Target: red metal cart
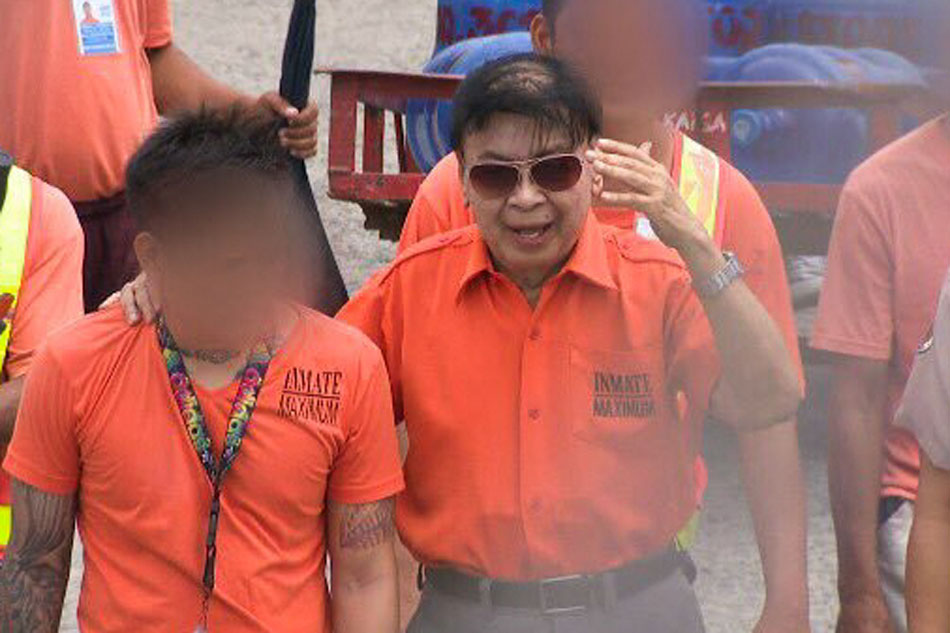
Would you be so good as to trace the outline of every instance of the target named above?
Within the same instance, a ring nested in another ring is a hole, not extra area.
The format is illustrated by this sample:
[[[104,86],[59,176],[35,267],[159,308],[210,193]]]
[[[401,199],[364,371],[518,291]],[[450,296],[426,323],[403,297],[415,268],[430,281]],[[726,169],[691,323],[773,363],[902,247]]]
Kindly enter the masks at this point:
[[[417,168],[407,145],[405,116],[409,99],[451,99],[461,77],[350,70],[325,70],[331,77],[331,100],[329,162],[329,196],[335,199],[359,203],[366,217],[365,227],[379,232],[383,238],[397,240],[412,198],[424,177]],[[827,85],[787,83],[707,83],[702,86],[691,112],[686,113],[686,119],[695,123],[689,133],[727,159],[730,155],[729,113],[734,109],[855,107],[870,110],[872,149],[879,148],[899,136],[901,113],[927,114],[935,108],[921,87],[886,84],[849,88]],[[840,192],[840,186],[819,184],[755,182],[768,208],[783,211],[773,213],[786,253],[826,253],[832,215]],[[389,174],[384,168],[386,160],[387,120],[392,133],[395,169]],[[362,111],[362,136],[358,135]]]

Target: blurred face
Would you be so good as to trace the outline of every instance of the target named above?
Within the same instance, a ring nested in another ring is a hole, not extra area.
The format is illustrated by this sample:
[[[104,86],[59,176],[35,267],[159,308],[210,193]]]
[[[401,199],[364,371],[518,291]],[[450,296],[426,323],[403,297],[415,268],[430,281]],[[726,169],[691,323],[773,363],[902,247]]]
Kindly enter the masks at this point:
[[[483,130],[470,133],[464,140],[460,163],[466,198],[498,270],[522,286],[524,281],[539,283],[557,274],[572,252],[591,204],[592,194],[592,172],[582,158],[586,147],[576,147],[563,132],[542,133],[528,117],[498,113]]]
[[[536,50],[544,54],[552,54],[568,62],[583,74],[600,96],[606,118],[629,117],[633,113],[645,118],[655,118],[680,106],[692,96],[697,84],[706,45],[700,2],[696,0],[567,0],[552,27],[543,16],[537,17],[532,27]]]
[[[136,240],[136,251],[142,266],[162,303],[162,309],[172,324],[187,330],[189,345],[199,345],[205,349],[239,349],[270,333],[276,311],[289,296],[291,283],[289,278],[293,208],[291,185],[257,181],[252,177],[249,181],[205,186],[195,197],[184,195],[181,204],[191,208],[183,208],[153,233],[141,233]]]

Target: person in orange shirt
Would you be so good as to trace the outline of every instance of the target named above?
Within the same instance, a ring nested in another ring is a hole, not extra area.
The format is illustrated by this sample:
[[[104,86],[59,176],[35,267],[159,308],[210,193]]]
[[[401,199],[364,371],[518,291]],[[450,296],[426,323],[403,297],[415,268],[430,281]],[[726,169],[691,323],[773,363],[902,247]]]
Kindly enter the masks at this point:
[[[134,156],[127,171],[129,205],[142,229],[135,239],[135,252],[164,304],[160,321],[130,329],[118,309],[106,309],[56,333],[36,358],[25,388],[18,421],[4,466],[13,478],[13,534],[0,575],[0,630],[57,632],[67,578],[75,520],[84,543],[85,570],[79,609],[79,627],[88,633],[173,631],[394,633],[398,622],[392,516],[395,496],[403,487],[387,372],[379,351],[357,330],[288,301],[286,249],[300,219],[289,155],[277,143],[278,124],[235,113],[206,112],[177,118],[161,126]],[[332,564],[332,592],[326,587],[325,562],[328,551]]]
[[[555,58],[528,55],[491,63],[465,79],[454,100],[453,142],[466,197],[477,224],[427,239],[408,249],[346,305],[337,318],[361,328],[381,348],[389,369],[397,419],[405,421],[410,446],[404,466],[407,487],[396,504],[400,537],[425,568],[422,603],[409,627],[410,632],[552,631],[685,633],[702,630],[702,620],[674,537],[696,509],[694,468],[706,410],[743,432],[780,422],[793,413],[801,399],[800,382],[777,326],[743,282],[741,261],[721,251],[675,191],[659,164],[640,148],[615,141],[591,142],[601,134],[601,109],[580,78]],[[596,195],[603,202],[641,207],[663,244],[600,225],[589,211]]]
[[[904,597],[906,558],[919,482],[920,460],[918,445],[911,432],[892,423],[920,346],[931,326],[950,258],[950,209],[946,202],[950,193],[950,117],[949,113],[927,123],[883,149],[859,166],[849,177],[839,202],[830,248],[827,272],[810,345],[830,356],[828,475],[836,534],[841,608],[838,624],[839,633],[903,633],[908,630]]]
[[[137,267],[131,244],[137,229],[125,206],[123,170],[130,156],[163,116],[182,111],[239,104],[284,117],[288,127],[281,132],[283,145],[301,159],[315,155],[317,144],[317,106],[313,104],[298,112],[273,91],[256,98],[232,89],[208,76],[173,42],[169,0],[99,0],[94,4],[100,19],[90,34],[82,3],[64,0],[0,1],[0,110],[5,118],[0,130],[0,146],[9,151],[23,168],[64,191],[75,206],[85,234],[84,302],[87,310],[95,310],[104,299],[136,275]]]
[[[0,458],[4,453],[12,435],[25,379],[32,365],[36,351],[52,332],[82,316],[82,275],[83,241],[81,229],[71,205],[63,193],[35,177],[29,177],[30,203],[25,250],[19,292],[16,296],[5,295],[0,318],[0,333],[9,327],[9,337],[0,377]],[[10,495],[8,478],[0,472],[0,559],[3,554],[9,535],[9,511]],[[13,198],[11,173],[12,161],[0,151],[0,207],[6,215],[15,212],[5,204]],[[6,252],[5,257],[16,256]]]
[[[650,155],[665,168],[675,183],[680,183],[684,136],[663,123],[663,115],[687,103],[695,89],[699,56],[704,43],[687,29],[696,17],[682,11],[690,2],[658,0],[546,0],[531,27],[536,52],[561,58],[579,70],[596,89],[604,108],[605,135],[636,145],[650,143]],[[740,436],[741,468],[761,554],[767,596],[757,629],[758,633],[810,631],[806,559],[806,518],[804,486],[800,463],[795,417],[783,424]],[[719,204],[720,223],[719,246],[737,254],[747,268],[746,283],[777,323],[802,376],[799,344],[781,247],[769,214],[753,186],[737,169],[720,159]],[[399,249],[401,253],[426,237],[471,224],[475,217],[466,204],[457,159],[453,152],[435,167],[418,190],[404,226]],[[601,204],[593,211],[603,224],[650,234],[641,212]],[[697,465],[700,503],[707,478],[701,458]]]

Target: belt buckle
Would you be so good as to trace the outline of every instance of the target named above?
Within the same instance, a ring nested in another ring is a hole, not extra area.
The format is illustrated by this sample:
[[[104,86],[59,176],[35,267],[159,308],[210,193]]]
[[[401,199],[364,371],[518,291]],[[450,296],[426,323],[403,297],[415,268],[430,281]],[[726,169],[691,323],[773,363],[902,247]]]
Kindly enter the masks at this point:
[[[591,580],[591,575],[575,574],[553,578],[544,579],[539,582],[539,586],[541,613],[544,616],[554,616],[577,615],[587,613],[592,605],[593,600]],[[549,592],[552,587],[574,584],[584,584],[586,599],[586,603],[568,606],[562,606],[555,604]]]

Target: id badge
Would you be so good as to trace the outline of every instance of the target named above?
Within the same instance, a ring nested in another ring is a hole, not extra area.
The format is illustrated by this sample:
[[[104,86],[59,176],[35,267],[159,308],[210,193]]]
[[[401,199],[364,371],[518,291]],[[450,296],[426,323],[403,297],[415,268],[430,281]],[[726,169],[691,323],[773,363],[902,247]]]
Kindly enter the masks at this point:
[[[84,56],[108,55],[120,53],[120,46],[118,35],[117,21],[113,0],[71,0],[78,38],[80,54]]]

